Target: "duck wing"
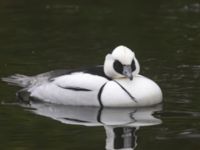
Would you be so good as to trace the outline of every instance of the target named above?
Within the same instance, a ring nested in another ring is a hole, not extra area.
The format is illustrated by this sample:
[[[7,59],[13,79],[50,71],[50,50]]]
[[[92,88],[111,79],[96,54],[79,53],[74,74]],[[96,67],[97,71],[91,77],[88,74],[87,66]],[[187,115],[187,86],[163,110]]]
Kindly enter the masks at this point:
[[[61,69],[55,70],[40,74],[33,76],[29,76],[18,74],[13,75],[6,77],[2,78],[1,77],[2,81],[9,83],[9,84],[25,88],[28,88],[36,85],[40,85],[44,83],[45,82],[49,82],[53,81],[57,78],[63,76],[78,73],[80,73],[94,75],[105,78],[105,79],[110,80],[111,80],[110,78],[106,76],[104,72],[102,64],[98,66],[85,68],[75,69],[69,70],[71,69]]]
[[[99,66],[83,68],[70,70],[56,70],[48,72],[44,74],[42,74],[40,75],[49,76],[50,81],[51,80],[55,78],[60,76],[67,75],[75,73],[85,73],[93,75],[95,75],[106,78],[106,79],[111,80],[111,78],[109,78],[109,77],[105,75],[103,67],[103,65],[99,65]]]

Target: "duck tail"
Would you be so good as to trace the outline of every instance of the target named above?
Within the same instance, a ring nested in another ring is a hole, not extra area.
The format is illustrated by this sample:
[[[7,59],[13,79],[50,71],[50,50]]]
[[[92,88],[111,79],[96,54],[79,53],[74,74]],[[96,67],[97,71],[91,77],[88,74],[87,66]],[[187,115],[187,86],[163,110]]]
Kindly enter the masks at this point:
[[[3,79],[1,80],[8,83],[9,84],[25,88],[26,87],[27,87],[31,85],[32,77],[19,74],[14,74],[16,75],[12,75],[8,77],[4,77],[0,79]]]

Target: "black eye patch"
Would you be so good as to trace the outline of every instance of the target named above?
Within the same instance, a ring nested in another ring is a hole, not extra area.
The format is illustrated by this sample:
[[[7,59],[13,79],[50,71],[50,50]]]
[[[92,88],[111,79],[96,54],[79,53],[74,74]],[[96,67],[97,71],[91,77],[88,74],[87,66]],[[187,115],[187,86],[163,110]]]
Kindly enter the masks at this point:
[[[135,71],[136,67],[135,65],[135,61],[133,60],[132,59],[131,67],[132,71]]]
[[[116,59],[113,65],[114,68],[116,72],[117,72],[121,74],[122,74],[123,70],[123,65],[117,60]]]

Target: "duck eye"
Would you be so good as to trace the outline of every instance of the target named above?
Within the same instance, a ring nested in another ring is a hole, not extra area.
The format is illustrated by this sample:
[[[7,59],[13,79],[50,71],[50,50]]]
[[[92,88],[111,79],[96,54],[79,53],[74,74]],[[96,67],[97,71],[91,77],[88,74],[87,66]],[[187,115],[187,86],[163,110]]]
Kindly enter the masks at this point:
[[[122,74],[123,70],[123,65],[117,60],[116,59],[113,65],[114,68],[116,72],[117,72],[121,74]]]
[[[136,69],[135,62],[136,61],[132,60],[131,67],[132,71],[134,71]]]

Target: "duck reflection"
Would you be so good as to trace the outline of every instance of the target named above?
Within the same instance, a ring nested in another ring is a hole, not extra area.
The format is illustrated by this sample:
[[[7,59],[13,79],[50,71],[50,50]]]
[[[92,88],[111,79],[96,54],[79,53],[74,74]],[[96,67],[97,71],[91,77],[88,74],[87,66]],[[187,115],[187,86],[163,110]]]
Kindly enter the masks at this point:
[[[58,105],[46,103],[40,103],[30,102],[32,103],[28,106],[32,109],[27,109],[39,115],[49,117],[56,120],[66,124],[78,125],[91,126],[102,126],[105,128],[106,138],[106,146],[105,146],[107,150],[134,150],[137,145],[137,140],[136,131],[142,126],[149,126],[161,124],[161,120],[156,118],[151,114],[162,109],[161,104],[153,107],[141,108],[108,108],[86,107],[78,107]]]

